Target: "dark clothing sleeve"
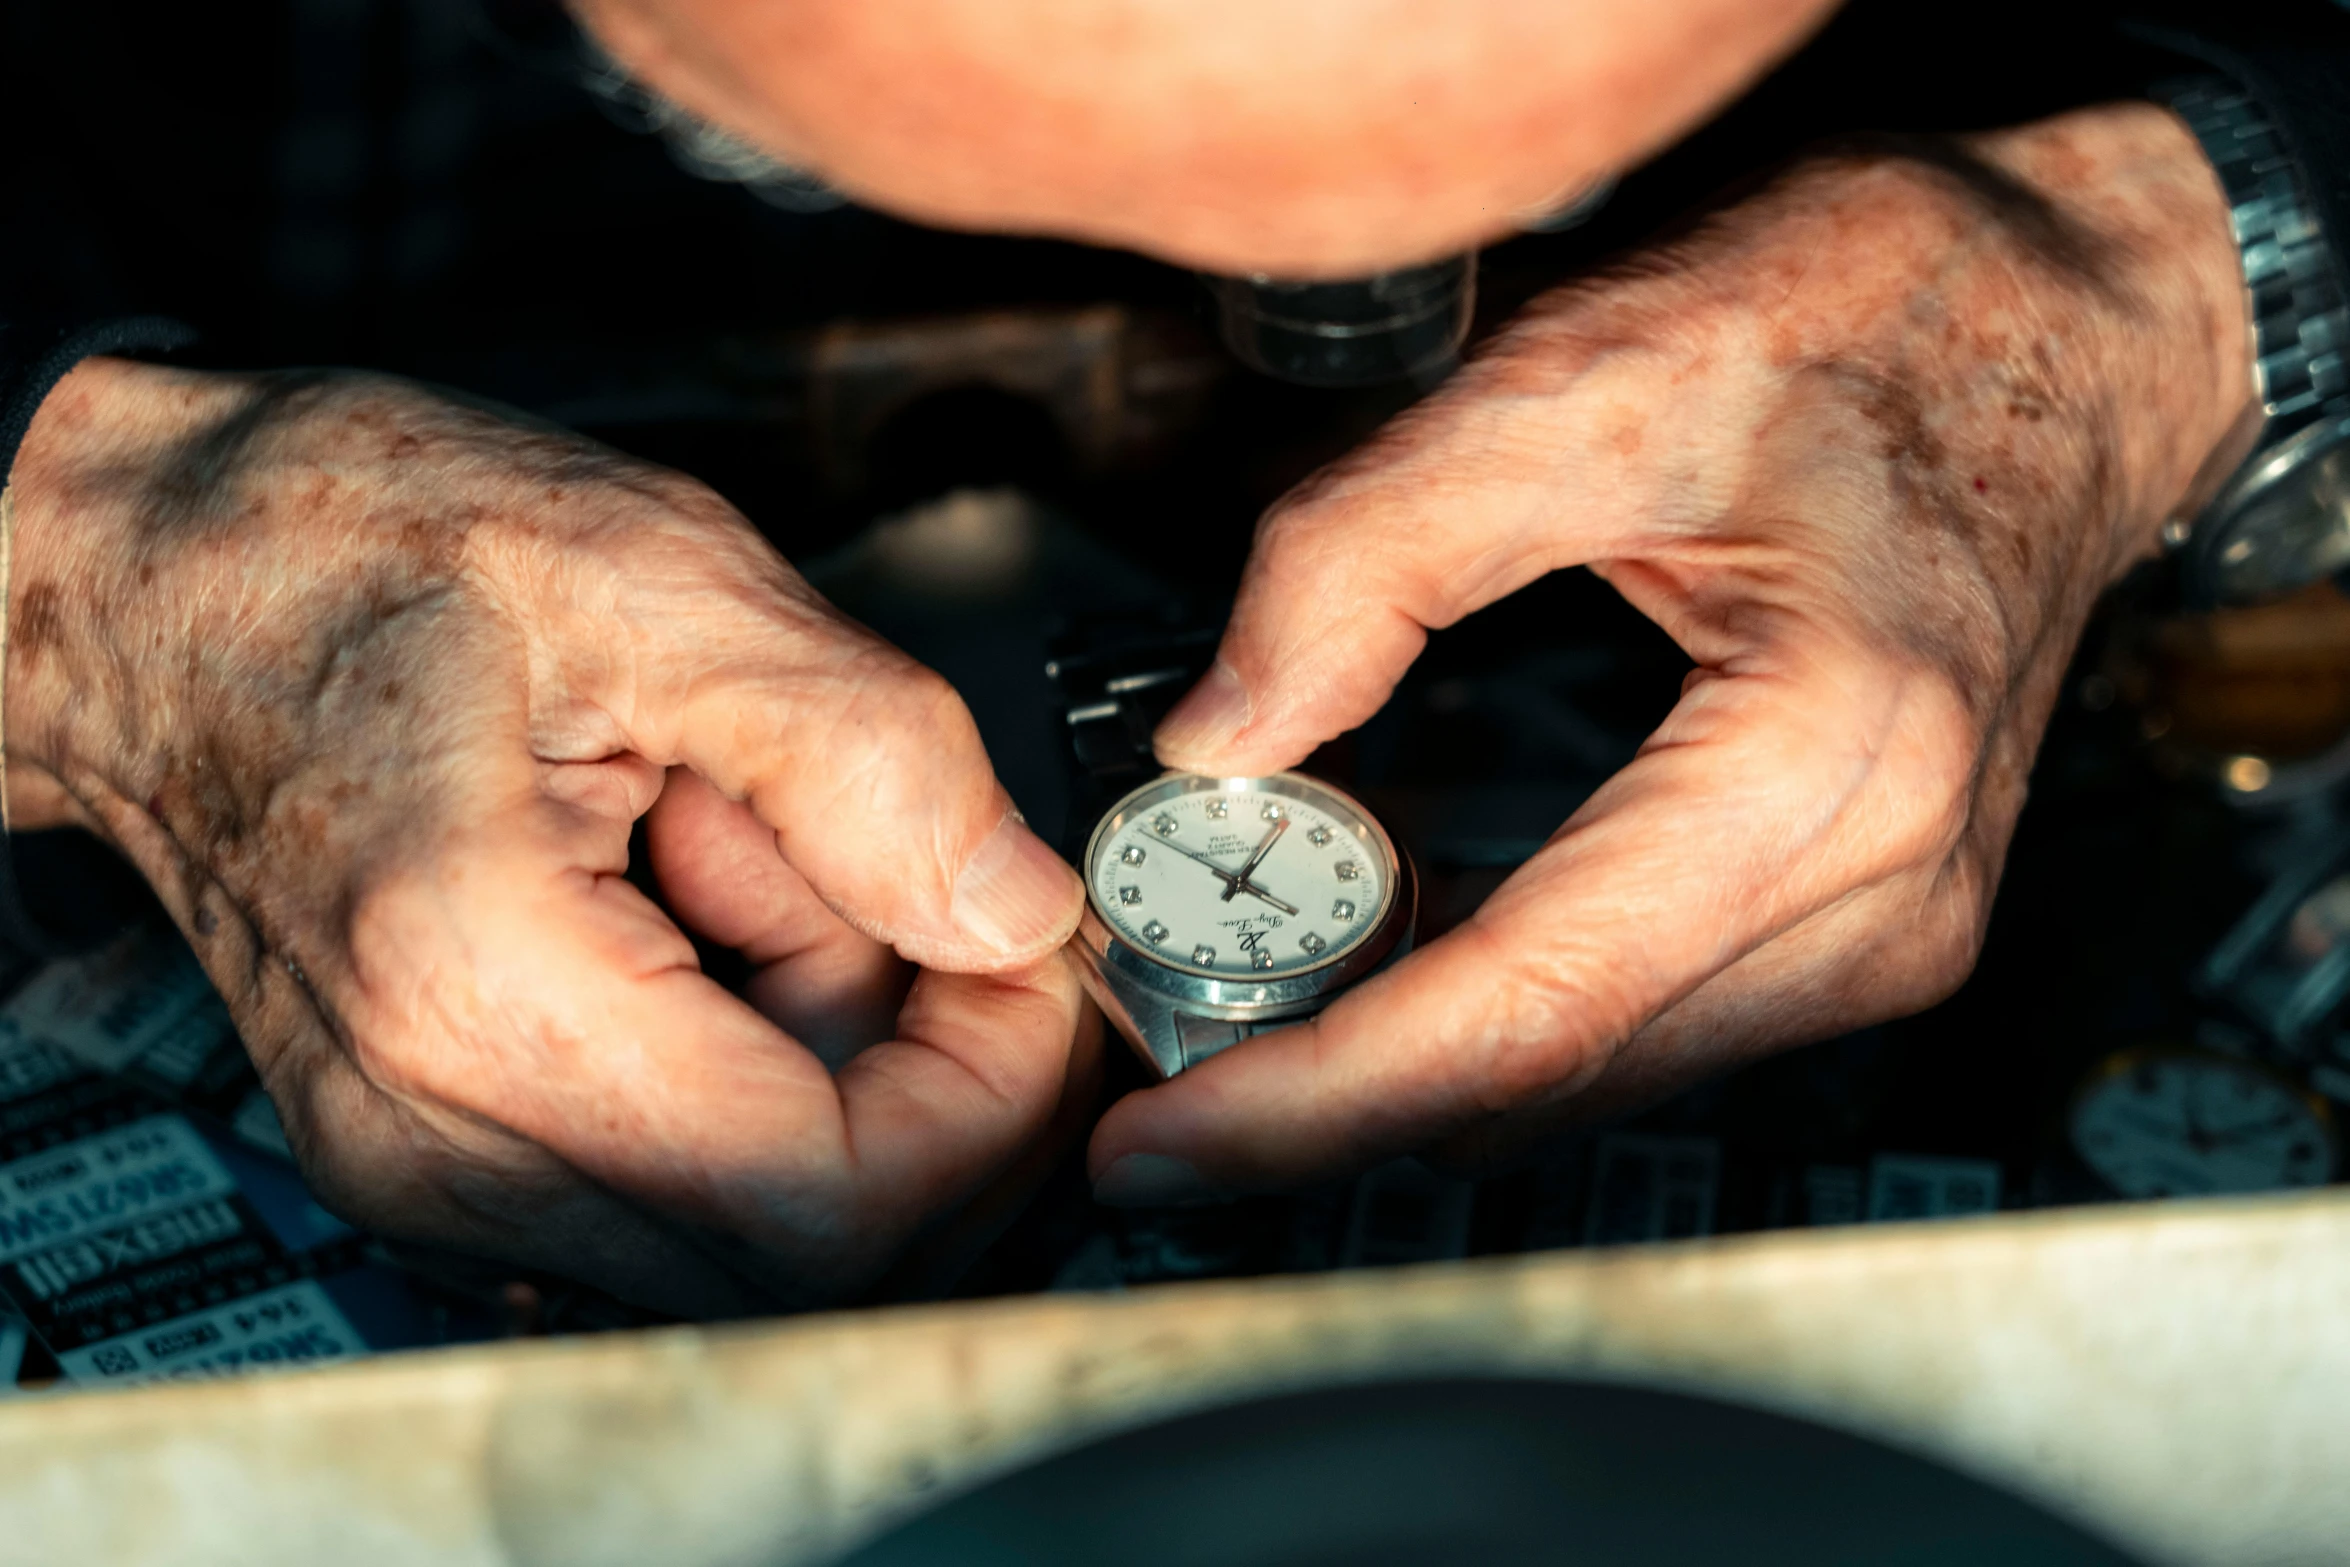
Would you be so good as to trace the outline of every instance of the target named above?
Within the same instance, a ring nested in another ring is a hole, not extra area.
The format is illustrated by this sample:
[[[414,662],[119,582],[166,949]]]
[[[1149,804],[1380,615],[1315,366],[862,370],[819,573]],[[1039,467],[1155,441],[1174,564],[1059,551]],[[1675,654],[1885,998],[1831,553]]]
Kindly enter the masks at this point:
[[[0,968],[13,952],[38,957],[62,955],[103,937],[138,900],[124,872],[78,834],[40,833],[0,840]],[[0,300],[0,489],[12,473],[17,453],[40,402],[78,362],[90,355],[163,352],[187,345],[195,335],[185,325],[160,317],[129,317],[76,324],[7,320]],[[40,895],[25,897],[27,881],[41,887]]]
[[[9,320],[8,302],[0,299],[0,480],[13,473],[15,457],[38,407],[52,389],[81,359],[97,355],[153,353],[182,348],[194,340],[194,332],[183,324],[158,316],[136,316],[76,324],[34,320],[21,322]]]

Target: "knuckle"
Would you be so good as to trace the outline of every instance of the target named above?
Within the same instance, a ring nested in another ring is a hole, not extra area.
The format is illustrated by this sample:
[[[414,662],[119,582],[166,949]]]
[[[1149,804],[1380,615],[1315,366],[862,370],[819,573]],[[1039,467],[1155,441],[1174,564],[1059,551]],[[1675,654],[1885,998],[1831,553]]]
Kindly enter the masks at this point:
[[[877,645],[858,661],[858,669],[844,693],[848,723],[864,731],[873,761],[897,767],[923,753],[957,763],[982,754],[976,723],[959,692],[944,676],[886,645]]]
[[[1312,498],[1294,493],[1271,508],[1258,527],[1249,564],[1250,576],[1270,586],[1292,584],[1316,569],[1327,551],[1323,521],[1326,512]]]
[[[904,660],[894,681],[894,697],[907,724],[924,732],[958,731],[972,724],[969,713],[959,693],[945,677],[929,667],[910,660]]]
[[[1549,950],[1494,959],[1495,994],[1473,1072],[1468,1075],[1477,1111],[1491,1116],[1542,1105],[1572,1093],[1595,1077],[1622,1042],[1629,1039],[1642,1020],[1620,986],[1592,984],[1589,966],[1575,955]]]
[[[1911,971],[1915,974],[1913,1010],[1940,1003],[1958,990],[1971,975],[1981,955],[1986,935],[1990,903],[1983,878],[1962,860],[1954,886],[1951,878],[1938,878],[1921,922],[1923,928]]]
[[[1879,794],[1885,814],[1885,858],[1893,866],[1902,868],[1944,864],[1960,849],[1969,822],[1983,760],[1983,729],[1968,700],[1953,682],[1937,675],[1906,680],[1897,698],[1896,716],[1883,760],[1883,784]]]
[[[400,873],[375,877],[349,897],[342,935],[351,983],[338,1008],[342,1045],[351,1063],[368,1083],[392,1093],[451,1103],[462,1102],[476,1078],[466,1070],[466,1052],[449,1047],[450,1004],[469,990],[427,955],[447,949],[448,934],[438,927],[444,902],[421,874]]]

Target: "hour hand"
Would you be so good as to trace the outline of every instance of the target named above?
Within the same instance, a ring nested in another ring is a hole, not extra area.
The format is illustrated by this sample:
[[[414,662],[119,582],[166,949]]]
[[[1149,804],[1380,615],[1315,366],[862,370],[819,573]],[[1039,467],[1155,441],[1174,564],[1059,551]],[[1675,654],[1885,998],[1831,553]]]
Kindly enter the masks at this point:
[[[1235,878],[1225,895],[1228,900],[1233,891],[1245,892],[1268,904],[1284,914],[1294,917],[1299,916],[1299,909],[1274,896],[1260,887]]]

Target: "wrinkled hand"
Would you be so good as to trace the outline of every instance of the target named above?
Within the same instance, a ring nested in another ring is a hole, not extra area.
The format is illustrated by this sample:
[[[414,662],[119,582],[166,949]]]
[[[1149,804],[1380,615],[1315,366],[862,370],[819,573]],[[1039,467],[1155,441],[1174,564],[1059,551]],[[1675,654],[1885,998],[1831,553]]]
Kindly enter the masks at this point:
[[[18,821],[83,820],[123,847],[149,876],[228,1000],[311,1181],[330,1206],[373,1229],[545,1266],[681,1312],[844,1294],[872,1280],[926,1220],[971,1199],[1048,1123],[1072,1070],[1081,1003],[1058,948],[1078,914],[1076,879],[1014,816],[964,708],[945,683],[834,613],[717,497],[685,478],[380,377],[200,375],[94,360],[45,402],[14,474],[17,523],[6,690],[9,784]],[[679,916],[755,965],[748,1005],[702,975],[687,937],[624,877],[632,822],[648,813],[653,867]]]
[[[1640,753],[1469,921],[1301,1027],[1258,1038],[1112,1109],[1090,1155],[1104,1200],[1143,1201],[1278,1186],[1418,1148],[1481,1164],[1567,1120],[1623,1106],[1744,1056],[1919,1009],[1949,993],[1971,969],[2036,745],[2092,602],[2240,441],[2250,389],[2245,312],[2221,193],[2190,137],[2163,111],[2127,105],[1959,143],[1886,145],[1817,155],[1676,242],[1545,298],[1439,394],[1276,506],[1263,523],[1217,665],[1159,731],[1160,757],[1198,772],[1250,775],[1289,766],[1376,711],[1435,628],[1559,568],[1588,564],[1676,639],[1696,664],[1677,706]]]

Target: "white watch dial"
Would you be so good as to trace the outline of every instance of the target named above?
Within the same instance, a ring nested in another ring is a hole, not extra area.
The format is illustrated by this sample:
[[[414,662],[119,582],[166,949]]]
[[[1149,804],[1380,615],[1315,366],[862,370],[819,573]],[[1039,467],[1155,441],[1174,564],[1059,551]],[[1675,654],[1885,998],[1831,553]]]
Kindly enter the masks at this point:
[[[1173,968],[1222,979],[1282,978],[1339,960],[1375,932],[1395,891],[1396,870],[1383,838],[1344,796],[1289,774],[1276,779],[1172,777],[1128,797],[1095,834],[1086,878],[1093,907],[1123,943]]]
[[[2200,1051],[2148,1049],[2123,1052],[2105,1063],[2078,1096],[2071,1115],[2070,1138],[2083,1161],[2121,1195],[2138,1198],[2244,1192],[2322,1184],[2330,1177],[2335,1157],[2333,1129],[2324,1106],[2290,1083],[2250,1063]]]

